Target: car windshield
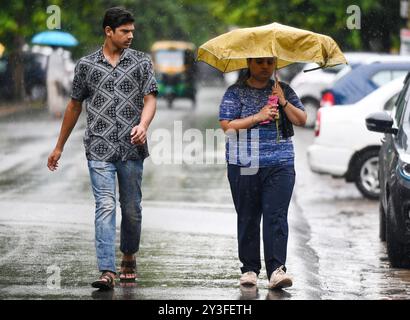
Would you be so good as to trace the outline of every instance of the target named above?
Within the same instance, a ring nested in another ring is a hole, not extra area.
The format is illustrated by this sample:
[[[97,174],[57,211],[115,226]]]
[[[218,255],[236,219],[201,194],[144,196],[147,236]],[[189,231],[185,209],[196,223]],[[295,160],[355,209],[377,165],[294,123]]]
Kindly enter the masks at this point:
[[[347,65],[344,64],[340,64],[329,68],[324,68],[323,71],[329,73],[337,74],[341,70]]]
[[[343,77],[347,74],[353,69],[354,69],[353,66],[349,65],[347,65],[339,71],[335,79],[335,82]]]
[[[358,67],[362,65],[362,63],[355,62],[348,65],[340,65],[342,66],[339,70],[336,76],[335,81],[335,82],[340,79],[347,74],[352,70],[353,70]]]
[[[184,65],[184,52],[180,50],[160,50],[155,53],[155,63],[163,67],[180,67]]]

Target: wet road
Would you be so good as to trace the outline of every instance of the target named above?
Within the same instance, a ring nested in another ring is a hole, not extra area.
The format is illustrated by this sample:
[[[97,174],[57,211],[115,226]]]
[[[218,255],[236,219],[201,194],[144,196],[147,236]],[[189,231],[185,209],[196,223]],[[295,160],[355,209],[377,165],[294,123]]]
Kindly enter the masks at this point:
[[[50,173],[45,166],[47,157],[56,141],[61,121],[51,119],[46,113],[40,110],[0,117],[0,299],[228,299],[410,299],[410,271],[389,268],[385,246],[378,239],[378,203],[363,199],[353,185],[325,176],[314,175],[307,166],[306,150],[313,139],[312,130],[297,128],[295,137],[297,182],[289,213],[290,227],[288,270],[295,278],[294,286],[285,291],[269,291],[266,287],[267,281],[264,268],[261,272],[258,291],[238,286],[239,266],[236,250],[235,217],[224,165],[223,142],[219,141],[213,153],[209,150],[203,154],[212,163],[155,164],[169,155],[175,163],[179,150],[184,158],[198,144],[187,138],[178,150],[178,142],[171,140],[172,148],[161,153],[160,142],[153,136],[168,132],[172,137],[193,127],[204,133],[206,129],[218,129],[217,115],[218,105],[224,88],[208,88],[200,89],[197,109],[193,110],[188,101],[179,100],[171,111],[160,101],[157,115],[150,129],[151,157],[145,163],[143,183],[143,232],[138,260],[139,279],[135,286],[119,287],[108,293],[95,292],[89,285],[97,275],[94,246],[93,201],[82,143],[84,127],[84,113],[67,144],[57,172]]]

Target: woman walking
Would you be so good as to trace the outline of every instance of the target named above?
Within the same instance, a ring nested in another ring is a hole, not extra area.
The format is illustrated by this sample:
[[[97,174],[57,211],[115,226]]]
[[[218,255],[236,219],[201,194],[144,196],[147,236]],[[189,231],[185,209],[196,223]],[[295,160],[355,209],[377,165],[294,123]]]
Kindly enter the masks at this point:
[[[248,73],[235,84],[228,88],[221,102],[219,119],[221,126],[228,135],[226,155],[228,164],[228,178],[237,215],[237,230],[239,259],[242,263],[240,285],[256,285],[261,266],[260,249],[260,224],[263,216],[263,240],[265,265],[270,289],[292,286],[292,279],[286,272],[286,265],[288,230],[288,210],[295,181],[294,158],[294,150],[291,138],[293,134],[293,125],[304,126],[307,117],[301,102],[293,90],[286,84],[271,79],[276,66],[276,58],[248,58]],[[259,138],[255,142],[255,132]]]

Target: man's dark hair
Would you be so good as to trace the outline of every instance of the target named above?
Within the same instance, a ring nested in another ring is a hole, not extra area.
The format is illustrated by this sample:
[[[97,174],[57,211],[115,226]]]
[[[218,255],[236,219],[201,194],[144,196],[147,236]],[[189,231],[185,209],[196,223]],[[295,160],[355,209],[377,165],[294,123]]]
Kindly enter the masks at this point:
[[[125,24],[132,23],[135,21],[135,20],[131,12],[127,11],[125,8],[119,7],[113,7],[106,10],[103,20],[103,29],[108,26],[115,32],[115,29],[120,26]]]

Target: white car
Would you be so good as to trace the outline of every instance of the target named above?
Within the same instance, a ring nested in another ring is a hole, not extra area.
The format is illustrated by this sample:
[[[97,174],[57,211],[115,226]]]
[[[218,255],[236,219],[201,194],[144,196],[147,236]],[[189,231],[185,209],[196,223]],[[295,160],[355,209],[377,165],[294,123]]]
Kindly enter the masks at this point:
[[[302,71],[295,76],[291,82],[290,85],[295,91],[305,107],[307,114],[307,118],[306,127],[313,127],[316,119],[316,113],[320,105],[322,97],[322,91],[332,87],[333,83],[352,70],[355,66],[362,64],[368,64],[380,61],[409,61],[409,57],[395,55],[366,52],[346,52],[344,54],[349,64],[350,65],[340,65],[330,68],[316,70],[309,72],[303,72],[318,66],[314,63],[310,63],[305,66]]]
[[[302,71],[295,76],[290,84],[291,87],[296,93],[304,105],[307,115],[306,127],[314,127],[317,109],[320,108],[321,92],[329,86],[334,80],[338,72],[343,66],[341,65],[327,69],[320,69],[305,73],[304,71],[317,67],[317,65],[313,63],[307,63]]]
[[[316,173],[329,174],[335,177],[344,177],[347,182],[354,182],[361,193],[367,198],[374,199],[379,197],[380,191],[378,176],[378,155],[383,134],[367,131],[364,119],[371,113],[385,110],[390,112],[403,86],[404,76],[392,81],[376,90],[355,104],[350,105],[322,107],[318,110],[316,122],[314,143],[308,149],[308,160],[311,170]]]

